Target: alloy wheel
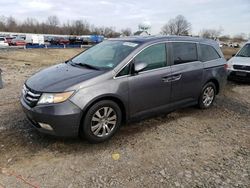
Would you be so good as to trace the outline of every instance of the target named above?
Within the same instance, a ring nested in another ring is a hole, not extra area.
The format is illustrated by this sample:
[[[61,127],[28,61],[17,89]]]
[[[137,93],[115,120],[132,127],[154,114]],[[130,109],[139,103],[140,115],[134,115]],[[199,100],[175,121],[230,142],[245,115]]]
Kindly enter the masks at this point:
[[[205,107],[209,107],[212,103],[214,99],[215,93],[214,88],[211,86],[210,86],[206,88],[203,93],[202,101]]]
[[[91,122],[91,130],[94,135],[98,137],[103,137],[108,136],[112,132],[115,127],[117,123],[117,117],[116,113],[114,109],[110,107],[102,107],[96,111],[92,117]]]

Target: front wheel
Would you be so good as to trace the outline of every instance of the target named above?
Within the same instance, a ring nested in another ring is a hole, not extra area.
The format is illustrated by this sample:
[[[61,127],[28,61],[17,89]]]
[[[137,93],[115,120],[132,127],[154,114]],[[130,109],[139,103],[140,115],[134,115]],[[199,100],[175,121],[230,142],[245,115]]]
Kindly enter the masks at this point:
[[[109,139],[113,136],[120,126],[121,124],[122,115],[121,111],[119,107],[115,102],[108,100],[103,100],[105,101],[100,101],[91,106],[85,116],[82,127],[81,135],[85,138],[91,143],[99,143],[105,141]]]
[[[215,98],[216,92],[216,88],[214,84],[215,83],[210,82],[206,84],[203,88],[199,98],[198,104],[199,108],[204,109],[206,109],[210,107],[213,103]]]

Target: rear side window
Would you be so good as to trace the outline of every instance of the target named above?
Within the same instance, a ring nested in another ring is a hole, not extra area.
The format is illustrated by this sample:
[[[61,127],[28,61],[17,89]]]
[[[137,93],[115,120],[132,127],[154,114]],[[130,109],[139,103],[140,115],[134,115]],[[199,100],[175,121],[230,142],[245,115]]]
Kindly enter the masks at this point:
[[[220,56],[215,49],[211,46],[203,44],[200,44],[201,57],[201,61],[204,62],[214,60],[220,58]]]
[[[173,48],[173,54],[174,64],[181,64],[196,61],[198,61],[197,48],[195,43],[179,42],[177,42],[172,44]]]

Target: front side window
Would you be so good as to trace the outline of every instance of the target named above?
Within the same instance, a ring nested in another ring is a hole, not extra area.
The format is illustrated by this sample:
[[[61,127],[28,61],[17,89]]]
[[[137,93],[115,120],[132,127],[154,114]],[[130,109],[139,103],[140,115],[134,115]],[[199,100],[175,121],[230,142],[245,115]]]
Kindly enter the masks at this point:
[[[160,43],[162,44],[156,44],[145,49],[134,58],[134,62],[142,62],[147,64],[147,66],[144,70],[144,71],[159,68],[166,66],[166,47],[165,43]]]
[[[82,53],[75,57],[71,60],[73,64],[78,65],[76,64],[83,65],[92,66],[92,67],[108,69],[112,69],[116,66],[123,60],[133,51],[139,46],[139,43],[134,42],[118,41],[105,41],[101,43],[96,45]]]
[[[203,44],[200,44],[201,57],[201,61],[204,62],[214,60],[220,58],[220,57],[216,50],[211,46]]]
[[[174,63],[175,65],[180,64],[191,62],[198,61],[197,48],[195,43],[181,42],[176,42],[172,44],[173,48],[173,55]]]
[[[239,52],[236,56],[239,57],[250,57],[250,44],[246,44]]]

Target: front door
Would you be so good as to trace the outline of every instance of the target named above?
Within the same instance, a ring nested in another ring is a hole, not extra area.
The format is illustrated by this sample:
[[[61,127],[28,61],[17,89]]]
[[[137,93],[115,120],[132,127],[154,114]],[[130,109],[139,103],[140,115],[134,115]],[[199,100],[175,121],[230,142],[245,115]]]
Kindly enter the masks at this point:
[[[133,75],[129,78],[129,97],[130,111],[131,117],[147,111],[150,110],[156,109],[168,104],[170,100],[171,90],[171,83],[167,79],[171,74],[171,69],[168,65],[167,57],[168,47],[164,42],[159,44],[155,44],[146,48],[141,52],[134,58],[133,62],[143,62],[147,64],[147,68],[137,74]]]

